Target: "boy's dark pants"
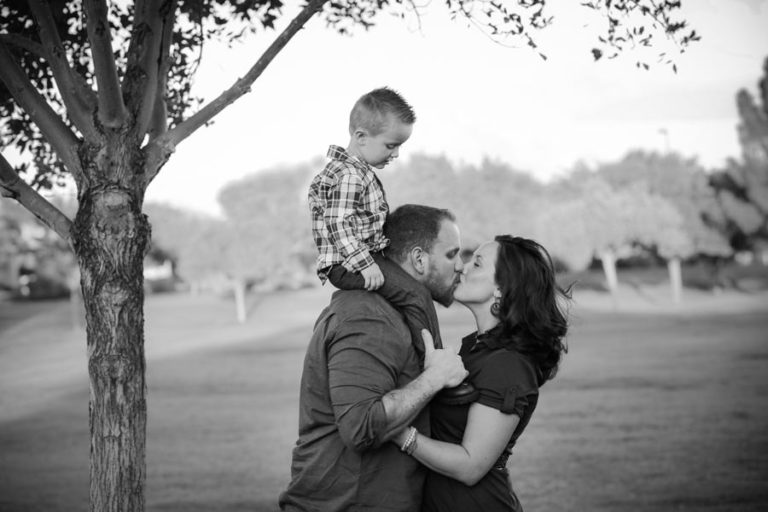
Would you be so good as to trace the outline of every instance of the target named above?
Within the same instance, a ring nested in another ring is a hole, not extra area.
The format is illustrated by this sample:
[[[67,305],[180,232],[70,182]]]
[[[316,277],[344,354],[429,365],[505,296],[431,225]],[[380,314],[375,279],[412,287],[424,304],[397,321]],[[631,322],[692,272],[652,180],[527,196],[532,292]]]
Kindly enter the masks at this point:
[[[373,259],[379,266],[384,277],[384,284],[376,291],[397,308],[404,316],[412,337],[413,342],[421,358],[423,355],[423,341],[421,333],[421,329],[427,329],[433,337],[435,348],[442,348],[442,342],[440,337],[438,321],[434,304],[430,293],[426,287],[416,281],[398,265],[387,258],[381,252],[372,254]],[[327,274],[329,281],[337,288],[345,290],[364,289],[364,279],[361,274],[347,270],[342,264],[332,265]]]

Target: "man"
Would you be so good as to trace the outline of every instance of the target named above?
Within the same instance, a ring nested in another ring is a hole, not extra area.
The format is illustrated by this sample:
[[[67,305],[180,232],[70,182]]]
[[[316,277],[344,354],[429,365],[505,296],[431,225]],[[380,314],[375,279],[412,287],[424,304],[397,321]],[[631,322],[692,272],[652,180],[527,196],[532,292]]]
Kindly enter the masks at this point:
[[[426,349],[423,340],[412,340],[402,315],[378,294],[355,290],[335,292],[329,305],[318,319],[306,354],[300,392],[299,437],[293,455],[291,483],[279,499],[280,509],[288,511],[416,511],[420,509],[425,469],[388,440],[404,428],[412,424],[421,432],[429,432],[429,419],[424,407],[439,390],[458,385],[467,375],[459,357],[451,351]],[[459,232],[452,214],[446,210],[416,205],[404,205],[389,214],[384,232],[391,242],[386,254],[409,276],[426,287],[437,302],[450,306],[463,264],[460,258]]]

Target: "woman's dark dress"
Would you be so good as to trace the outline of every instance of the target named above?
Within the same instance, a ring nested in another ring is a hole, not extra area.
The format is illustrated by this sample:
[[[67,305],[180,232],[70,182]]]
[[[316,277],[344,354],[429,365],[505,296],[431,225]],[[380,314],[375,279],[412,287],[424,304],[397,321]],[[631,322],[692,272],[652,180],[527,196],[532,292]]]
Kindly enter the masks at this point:
[[[469,379],[480,394],[477,402],[509,414],[516,414],[521,419],[498,462],[475,486],[467,486],[458,481],[430,471],[425,484],[422,511],[427,512],[468,512],[523,511],[509,483],[506,461],[516,441],[528,423],[537,403],[541,376],[528,357],[504,345],[493,330],[478,337],[476,332],[463,338],[460,353],[464,364],[469,373]],[[431,406],[431,438],[452,443],[461,443],[466,425],[470,404],[449,405],[433,402]]]

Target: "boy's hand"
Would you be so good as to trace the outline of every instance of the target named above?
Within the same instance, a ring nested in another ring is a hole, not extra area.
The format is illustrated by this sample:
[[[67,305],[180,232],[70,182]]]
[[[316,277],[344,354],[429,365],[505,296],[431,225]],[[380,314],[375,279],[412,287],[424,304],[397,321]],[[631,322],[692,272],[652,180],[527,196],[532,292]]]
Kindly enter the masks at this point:
[[[384,283],[384,277],[379,267],[375,262],[372,265],[361,270],[361,274],[365,280],[364,288],[369,291],[373,291],[381,287]]]

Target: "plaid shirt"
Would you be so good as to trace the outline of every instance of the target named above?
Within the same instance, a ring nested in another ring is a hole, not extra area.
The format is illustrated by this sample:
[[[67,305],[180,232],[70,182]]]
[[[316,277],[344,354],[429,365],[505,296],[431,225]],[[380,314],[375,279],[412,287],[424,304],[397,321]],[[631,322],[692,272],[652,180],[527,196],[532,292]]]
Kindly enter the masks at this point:
[[[371,253],[384,249],[390,242],[383,236],[383,226],[389,209],[383,188],[378,178],[369,165],[350,155],[341,147],[330,145],[327,155],[330,160],[322,171],[313,180],[309,188],[308,198],[312,221],[313,236],[319,252],[317,260],[317,271],[321,281],[325,283],[327,269],[334,264],[341,264],[350,271],[357,272],[374,264]]]

